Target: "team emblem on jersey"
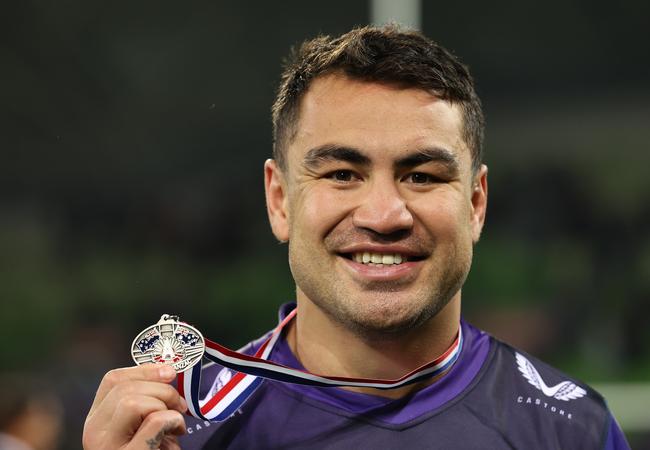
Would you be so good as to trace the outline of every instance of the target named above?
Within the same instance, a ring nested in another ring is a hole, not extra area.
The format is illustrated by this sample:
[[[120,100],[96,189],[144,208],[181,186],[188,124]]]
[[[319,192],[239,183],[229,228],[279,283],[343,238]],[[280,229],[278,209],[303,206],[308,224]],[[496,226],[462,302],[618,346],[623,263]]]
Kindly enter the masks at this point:
[[[586,395],[586,391],[571,381],[563,381],[554,386],[548,387],[537,370],[527,358],[516,352],[516,357],[518,369],[531,385],[542,391],[546,396],[565,401],[580,398]]]
[[[211,394],[214,395],[219,391],[231,380],[232,376],[232,371],[229,369],[224,367],[218,374],[214,383]]]
[[[139,365],[146,363],[169,364],[179,373],[189,369],[201,360],[205,350],[205,345],[203,337],[200,332],[190,325],[179,322],[178,317],[164,314],[158,323],[147,328],[134,339],[132,346],[132,356],[135,362]]]

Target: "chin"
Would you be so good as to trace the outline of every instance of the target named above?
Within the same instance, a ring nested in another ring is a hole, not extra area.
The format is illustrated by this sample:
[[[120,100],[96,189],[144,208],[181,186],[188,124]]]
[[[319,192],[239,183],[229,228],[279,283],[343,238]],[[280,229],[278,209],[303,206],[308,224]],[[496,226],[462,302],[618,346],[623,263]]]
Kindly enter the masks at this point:
[[[443,300],[439,299],[430,300],[409,298],[397,299],[394,293],[375,294],[371,299],[365,299],[361,296],[358,303],[350,305],[345,305],[337,311],[335,319],[357,334],[366,335],[392,335],[417,328],[433,317],[448,303],[447,299]]]

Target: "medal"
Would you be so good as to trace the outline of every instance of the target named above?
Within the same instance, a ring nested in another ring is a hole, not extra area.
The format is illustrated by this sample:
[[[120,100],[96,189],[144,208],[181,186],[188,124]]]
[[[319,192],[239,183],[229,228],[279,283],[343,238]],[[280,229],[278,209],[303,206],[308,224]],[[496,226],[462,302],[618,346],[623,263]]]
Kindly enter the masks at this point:
[[[132,356],[136,364],[141,365],[146,363],[163,364],[169,364],[179,373],[189,369],[200,361],[205,351],[205,340],[199,331],[186,323],[180,322],[178,316],[163,314],[158,322],[142,331],[134,340],[131,347]]]

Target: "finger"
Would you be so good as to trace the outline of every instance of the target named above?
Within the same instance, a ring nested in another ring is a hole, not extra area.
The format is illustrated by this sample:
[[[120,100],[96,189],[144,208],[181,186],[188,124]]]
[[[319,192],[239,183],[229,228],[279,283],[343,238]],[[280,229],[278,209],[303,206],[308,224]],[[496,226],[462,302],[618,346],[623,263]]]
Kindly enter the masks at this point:
[[[155,412],[168,410],[167,405],[159,399],[142,395],[136,395],[123,398],[119,402],[109,423],[108,431],[111,435],[118,436],[132,436],[140,427],[147,416]]]
[[[124,409],[129,408],[133,408],[138,412],[138,408],[137,402],[134,398],[150,397],[159,401],[163,404],[164,409],[173,409],[183,413],[187,410],[187,404],[173,386],[159,382],[141,381],[125,381],[113,387],[101,403],[95,410],[92,415],[93,420],[106,423],[113,418],[118,408]]]
[[[171,436],[167,435],[163,440],[163,442],[161,445],[161,450],[182,450],[179,442],[177,437],[175,436]]]
[[[114,402],[116,404],[124,398],[135,395],[152,397],[164,402],[168,409],[174,409],[183,412],[186,410],[186,401],[181,397],[176,388],[168,384],[158,382],[140,381],[131,381],[122,383],[114,387],[104,400],[105,404]]]
[[[170,365],[165,365],[145,364],[146,365],[111,370],[104,376],[99,386],[93,403],[90,410],[89,415],[93,413],[94,411],[115,386],[126,381],[155,381],[163,383],[168,383],[174,380],[176,376],[175,370]]]
[[[165,410],[151,413],[147,416],[127,447],[128,450],[153,450],[160,449],[164,441],[166,436],[181,435],[186,432],[185,422],[182,415],[178,411]]]
[[[131,395],[121,398],[114,410],[112,416],[107,419],[100,412],[102,408],[100,407],[95,415],[87,421],[84,431],[84,437],[85,441],[84,448],[93,448],[92,442],[101,442],[103,449],[114,449],[121,448],[129,443],[148,415],[157,411],[168,411],[166,404],[161,400],[151,397],[140,395]]]

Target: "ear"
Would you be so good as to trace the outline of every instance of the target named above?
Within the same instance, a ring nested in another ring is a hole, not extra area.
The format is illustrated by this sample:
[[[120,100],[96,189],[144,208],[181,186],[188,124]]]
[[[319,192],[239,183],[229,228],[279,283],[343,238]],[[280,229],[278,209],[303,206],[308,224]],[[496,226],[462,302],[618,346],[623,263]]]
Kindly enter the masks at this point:
[[[289,239],[288,202],[284,175],[274,159],[267,159],[264,165],[265,193],[268,216],[273,233],[278,240],[286,243]]]
[[[483,226],[485,221],[488,195],[488,183],[487,178],[488,170],[487,166],[483,164],[478,171],[474,179],[472,187],[472,195],[471,199],[472,207],[471,225],[472,229],[472,238],[474,243],[478,242],[480,237]]]

